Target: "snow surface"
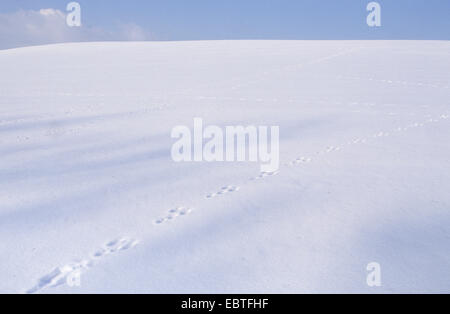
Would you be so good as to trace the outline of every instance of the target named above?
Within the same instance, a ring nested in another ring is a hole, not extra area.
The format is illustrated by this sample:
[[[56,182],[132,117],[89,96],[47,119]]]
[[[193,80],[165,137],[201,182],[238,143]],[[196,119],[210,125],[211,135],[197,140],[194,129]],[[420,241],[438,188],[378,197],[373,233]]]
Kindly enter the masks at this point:
[[[99,43],[53,45],[0,51],[0,292],[13,293],[330,293],[450,292],[450,43],[446,41],[202,41],[198,42]],[[281,169],[276,175],[259,174],[259,163],[174,163],[171,159],[171,129],[177,125],[192,126],[194,117],[202,117],[207,125],[279,125],[281,134]],[[366,266],[373,261],[382,265],[382,287],[368,287]],[[69,287],[66,278],[81,270],[81,287]]]

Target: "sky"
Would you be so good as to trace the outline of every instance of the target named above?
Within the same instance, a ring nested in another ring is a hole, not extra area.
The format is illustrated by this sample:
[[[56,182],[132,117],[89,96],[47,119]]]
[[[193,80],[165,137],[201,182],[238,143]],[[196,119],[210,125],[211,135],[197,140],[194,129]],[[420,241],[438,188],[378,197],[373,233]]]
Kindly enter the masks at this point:
[[[283,40],[294,39],[299,40],[314,39],[416,39],[450,40],[450,0],[376,0],[381,6],[381,27],[368,27],[366,20],[368,13],[366,7],[371,0],[122,0],[76,0],[81,6],[82,27],[69,28],[66,23],[66,6],[72,0],[0,0],[0,49],[64,42],[118,40],[122,41],[149,40],[212,40],[235,39],[278,39]]]

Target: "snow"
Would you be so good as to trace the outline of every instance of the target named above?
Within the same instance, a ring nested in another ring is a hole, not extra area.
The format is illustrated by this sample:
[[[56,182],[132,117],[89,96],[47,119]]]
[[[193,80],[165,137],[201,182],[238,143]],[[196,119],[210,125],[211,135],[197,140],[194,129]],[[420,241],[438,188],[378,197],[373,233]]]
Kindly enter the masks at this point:
[[[0,293],[303,293],[330,292],[393,293],[450,292],[450,45],[448,41],[203,41],[195,42],[91,43],[53,45],[0,51]],[[171,158],[171,129],[178,125],[192,125],[194,117],[200,117],[209,125],[280,125],[281,170],[275,173],[260,173],[259,163],[175,163]],[[366,265],[375,262],[381,265],[382,287],[368,287]],[[74,273],[80,273],[80,287],[67,284]]]

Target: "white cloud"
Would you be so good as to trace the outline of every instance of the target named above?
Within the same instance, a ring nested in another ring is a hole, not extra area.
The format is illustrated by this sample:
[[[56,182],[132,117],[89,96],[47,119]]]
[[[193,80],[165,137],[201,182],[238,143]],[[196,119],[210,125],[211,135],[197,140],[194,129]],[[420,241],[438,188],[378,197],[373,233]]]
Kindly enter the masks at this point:
[[[42,15],[47,16],[57,16],[65,18],[64,17],[65,15],[59,10],[57,10],[49,8],[50,9],[42,9],[38,12]]]
[[[135,41],[146,40],[150,37],[146,31],[134,23],[128,24],[112,25],[111,30],[107,30],[94,27],[69,27],[66,23],[66,13],[56,9],[49,8],[36,11],[26,11],[22,10],[17,12],[6,14],[0,14],[0,49],[4,49],[17,47],[68,42],[92,41],[121,40],[126,41],[131,40]]]

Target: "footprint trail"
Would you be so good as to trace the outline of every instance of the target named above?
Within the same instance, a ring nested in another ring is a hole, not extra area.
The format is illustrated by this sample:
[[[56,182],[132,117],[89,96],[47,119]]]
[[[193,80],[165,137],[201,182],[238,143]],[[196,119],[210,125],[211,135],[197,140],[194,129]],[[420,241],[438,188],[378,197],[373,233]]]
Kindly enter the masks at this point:
[[[32,294],[37,293],[45,289],[54,288],[66,284],[75,277],[80,277],[85,272],[89,270],[100,262],[102,258],[115,253],[133,248],[140,243],[137,239],[126,238],[121,238],[111,241],[106,244],[99,250],[94,253],[90,258],[79,261],[72,262],[60,267],[58,267],[46,275],[40,278],[34,286],[26,291],[27,294]]]

